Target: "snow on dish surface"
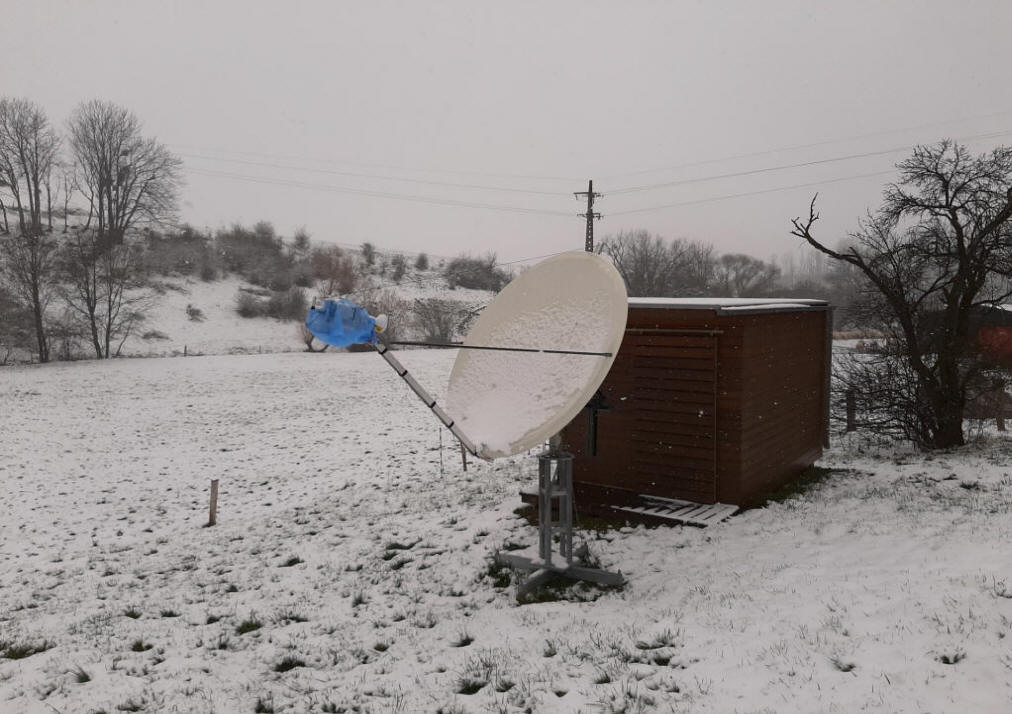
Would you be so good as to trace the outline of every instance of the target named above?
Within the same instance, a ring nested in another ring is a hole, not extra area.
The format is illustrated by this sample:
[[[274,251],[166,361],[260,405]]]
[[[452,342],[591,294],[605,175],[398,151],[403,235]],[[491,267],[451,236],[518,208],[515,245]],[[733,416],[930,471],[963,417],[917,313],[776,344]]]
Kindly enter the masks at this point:
[[[0,487],[0,713],[24,714],[133,711],[194,713],[275,712],[665,712],[739,714],[881,711],[896,714],[1010,711],[1012,652],[1012,446],[1006,434],[993,433],[968,447],[932,454],[867,444],[850,435],[819,463],[829,471],[822,482],[787,500],[744,513],[710,529],[621,527],[577,532],[606,570],[622,569],[629,582],[621,592],[570,589],[567,600],[517,606],[513,590],[489,575],[489,556],[498,549],[537,545],[537,530],[515,514],[518,490],[536,479],[536,459],[524,456],[470,464],[465,474],[448,439],[441,472],[438,423],[376,354],[288,354],[83,362],[0,369]],[[435,384],[451,367],[451,353],[404,351],[398,356],[423,384]],[[220,478],[218,526],[205,528],[209,479]],[[11,660],[18,646],[42,651]]]
[[[582,409],[610,369],[624,332],[627,311],[624,284],[612,265],[594,254],[569,253],[546,260],[518,276],[485,310],[468,335],[464,344],[611,353],[612,357],[460,350],[450,376],[446,409],[486,458],[510,455],[537,445],[556,433]]]
[[[691,298],[629,297],[628,302],[629,306],[636,307],[685,308],[690,309],[719,309],[724,310],[737,307],[744,308],[776,308],[793,307],[801,309],[811,306],[823,306],[828,304],[825,300],[817,299],[787,299],[765,298],[723,298],[711,297]]]

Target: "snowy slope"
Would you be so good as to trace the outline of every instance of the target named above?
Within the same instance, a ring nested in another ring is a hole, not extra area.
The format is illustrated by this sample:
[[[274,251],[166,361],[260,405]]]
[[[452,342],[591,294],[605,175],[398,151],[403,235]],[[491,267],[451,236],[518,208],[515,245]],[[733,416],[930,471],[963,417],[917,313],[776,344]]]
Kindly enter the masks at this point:
[[[231,275],[220,280],[207,282],[191,278],[163,278],[157,280],[161,287],[155,294],[145,319],[128,339],[122,351],[123,356],[169,356],[187,354],[221,354],[287,352],[304,350],[295,321],[283,321],[265,317],[243,318],[236,313],[236,298],[242,288],[257,289],[235,276]],[[444,281],[433,271],[423,273],[412,273],[399,285],[380,281],[379,289],[391,291],[409,304],[414,299],[438,298],[482,305],[490,299],[490,292],[462,289],[446,290]],[[203,320],[192,320],[186,311],[190,305],[203,313]],[[407,320],[409,315],[392,315],[390,319]],[[143,337],[152,332],[160,333],[165,337]],[[310,290],[306,290],[307,297],[311,300],[315,297]]]
[[[533,457],[473,464],[467,474],[434,419],[376,355],[295,353],[53,364],[0,370],[3,454],[0,464],[0,655],[42,650],[19,659],[0,658],[0,712],[176,711],[215,712],[456,711],[619,712],[1006,712],[1012,707],[1012,448],[996,435],[965,449],[927,456],[845,442],[827,455],[828,478],[803,496],[742,514],[707,530],[624,528],[582,533],[604,567],[624,571],[629,585],[591,601],[516,605],[513,588],[488,577],[488,554],[508,543],[534,545],[535,529],[515,514],[518,489],[535,476]],[[411,350],[400,357],[424,385],[442,397],[453,354]],[[219,525],[206,529],[208,483],[220,478]]]
[[[234,276],[230,276],[221,280],[208,282],[192,279],[173,278],[160,280],[164,291],[157,294],[144,320],[125,344],[122,354],[126,356],[181,355],[185,349],[190,354],[227,354],[233,352],[282,352],[299,350],[304,348],[297,335],[297,324],[268,318],[241,318],[236,311],[236,297],[241,287],[253,287]],[[203,313],[204,320],[191,320],[187,313],[187,307],[192,305]],[[152,331],[163,333],[168,339],[143,339],[143,335]]]

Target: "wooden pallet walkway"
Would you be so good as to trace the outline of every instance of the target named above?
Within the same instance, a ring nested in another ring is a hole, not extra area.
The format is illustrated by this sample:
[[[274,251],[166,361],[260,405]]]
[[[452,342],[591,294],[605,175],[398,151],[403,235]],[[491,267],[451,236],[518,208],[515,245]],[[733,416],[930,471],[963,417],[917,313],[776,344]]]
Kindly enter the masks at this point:
[[[703,504],[682,500],[643,495],[640,497],[643,505],[612,505],[611,509],[620,513],[628,513],[672,523],[704,527],[718,523],[736,513],[739,509],[737,505],[719,503]]]
[[[670,499],[649,495],[639,495],[637,502],[621,504],[602,502],[597,499],[577,501],[578,510],[585,513],[589,512],[602,517],[619,519],[626,518],[653,525],[689,525],[699,527],[706,527],[723,521],[739,511],[739,506],[719,503],[706,504],[676,499]],[[524,502],[534,506],[537,502],[537,490],[532,488],[524,488],[520,494]]]

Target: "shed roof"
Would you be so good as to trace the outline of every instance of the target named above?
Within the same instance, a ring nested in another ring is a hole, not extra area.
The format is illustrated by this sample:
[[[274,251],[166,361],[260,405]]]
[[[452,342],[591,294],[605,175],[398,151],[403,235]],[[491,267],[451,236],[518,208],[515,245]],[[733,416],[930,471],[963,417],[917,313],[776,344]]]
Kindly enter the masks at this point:
[[[716,298],[712,297],[690,298],[683,297],[677,298],[629,297],[628,302],[630,308],[694,309],[712,310],[720,314],[763,312],[807,311],[813,309],[825,309],[828,305],[828,301],[817,299],[740,298]]]

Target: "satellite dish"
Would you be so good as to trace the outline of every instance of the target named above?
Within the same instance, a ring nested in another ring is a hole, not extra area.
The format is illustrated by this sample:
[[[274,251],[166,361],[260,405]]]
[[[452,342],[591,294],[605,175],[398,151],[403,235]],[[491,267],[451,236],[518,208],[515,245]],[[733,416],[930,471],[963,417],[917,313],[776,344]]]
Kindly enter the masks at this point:
[[[611,368],[624,334],[628,310],[625,283],[612,263],[593,253],[573,252],[549,258],[523,272],[505,287],[483,312],[463,342],[464,346],[527,348],[538,352],[461,349],[450,374],[446,403],[447,411],[476,447],[479,456],[490,459],[514,454],[533,448],[560,431],[584,408]]]

